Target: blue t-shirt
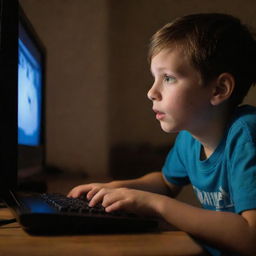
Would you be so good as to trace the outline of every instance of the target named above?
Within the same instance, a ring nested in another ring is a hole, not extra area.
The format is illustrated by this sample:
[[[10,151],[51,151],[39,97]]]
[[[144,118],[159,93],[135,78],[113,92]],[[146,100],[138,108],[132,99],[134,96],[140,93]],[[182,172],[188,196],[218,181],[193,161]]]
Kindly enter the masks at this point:
[[[189,132],[181,131],[178,135],[174,146],[168,155],[163,168],[163,174],[168,182],[182,186],[191,183],[194,189],[195,193],[203,208],[216,211],[223,211],[240,213],[246,210],[256,209],[256,108],[251,106],[246,105],[237,108],[222,140],[216,149],[208,159],[204,160],[200,160],[201,150],[202,146],[199,141],[193,138]],[[212,255],[221,255],[219,252],[211,250]]]

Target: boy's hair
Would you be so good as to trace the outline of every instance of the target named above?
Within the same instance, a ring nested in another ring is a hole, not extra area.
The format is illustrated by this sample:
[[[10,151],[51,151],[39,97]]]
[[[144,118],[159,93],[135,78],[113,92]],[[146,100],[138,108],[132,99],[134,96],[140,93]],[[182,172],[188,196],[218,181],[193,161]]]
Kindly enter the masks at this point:
[[[229,102],[234,106],[240,104],[250,88],[256,81],[256,43],[253,35],[247,26],[241,24],[240,20],[230,15],[214,13],[207,13],[203,14],[193,14],[178,18],[172,22],[167,24],[152,36],[149,52],[149,60],[164,49],[170,49],[177,48],[181,49],[191,62],[192,65],[200,72],[202,80],[205,85],[222,73],[227,72],[233,75],[235,82],[235,88]]]

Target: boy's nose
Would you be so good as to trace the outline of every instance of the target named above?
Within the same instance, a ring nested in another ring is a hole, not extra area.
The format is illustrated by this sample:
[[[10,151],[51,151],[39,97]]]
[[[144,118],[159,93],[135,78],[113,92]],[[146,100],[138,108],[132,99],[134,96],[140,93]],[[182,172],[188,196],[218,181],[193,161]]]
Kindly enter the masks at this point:
[[[154,100],[154,98],[152,92],[152,88],[148,91],[147,95],[148,99],[152,101]]]
[[[148,99],[152,101],[157,100],[158,100],[162,97],[161,96],[160,92],[156,89],[154,85],[150,88],[150,89],[147,94]]]

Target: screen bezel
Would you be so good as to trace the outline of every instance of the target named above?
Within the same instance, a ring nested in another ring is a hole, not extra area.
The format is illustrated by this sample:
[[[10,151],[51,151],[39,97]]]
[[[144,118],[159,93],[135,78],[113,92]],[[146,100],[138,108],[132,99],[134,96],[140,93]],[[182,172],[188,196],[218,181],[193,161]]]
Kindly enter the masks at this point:
[[[18,80],[17,76],[18,68],[17,64],[18,62],[18,44],[17,46],[18,38],[18,0],[12,0],[8,1],[0,0],[0,9],[1,13],[0,18],[0,31],[1,35],[0,42],[0,98],[1,96],[0,105],[1,103],[0,112],[1,117],[0,136],[0,141],[1,145],[0,150],[0,195],[2,196],[11,189],[15,189],[17,186],[17,95],[17,86]]]

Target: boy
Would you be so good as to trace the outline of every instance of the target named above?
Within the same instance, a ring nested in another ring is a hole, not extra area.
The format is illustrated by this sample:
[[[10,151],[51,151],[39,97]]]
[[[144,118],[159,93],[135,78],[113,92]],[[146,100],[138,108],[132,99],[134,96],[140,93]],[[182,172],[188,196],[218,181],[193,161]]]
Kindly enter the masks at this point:
[[[239,106],[252,84],[256,82],[255,62],[256,58],[256,43],[248,29],[237,19],[231,16],[222,14],[196,14],[179,18],[163,27],[153,36],[150,47],[149,56],[154,83],[148,93],[148,97],[153,103],[153,110],[163,130],[168,133],[179,132],[175,144],[168,155],[162,171],[151,173],[137,179],[111,182],[103,184],[97,183],[78,186],[69,192],[69,197],[78,197],[86,192],[91,206],[101,202],[107,212],[115,211],[120,209],[144,215],[157,216],[185,231],[197,239],[203,241],[205,249],[212,255],[221,255],[224,251],[230,255],[256,255],[256,108],[249,106]],[[190,206],[174,199],[181,190],[183,186],[191,182],[196,194],[202,205],[202,209]]]

